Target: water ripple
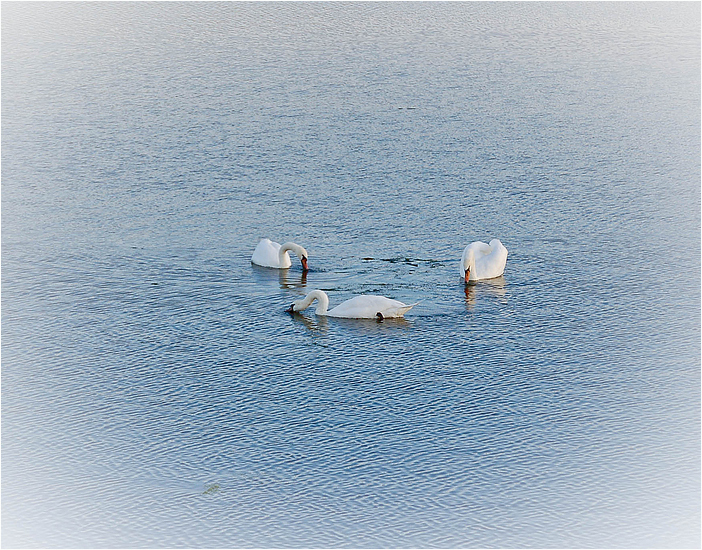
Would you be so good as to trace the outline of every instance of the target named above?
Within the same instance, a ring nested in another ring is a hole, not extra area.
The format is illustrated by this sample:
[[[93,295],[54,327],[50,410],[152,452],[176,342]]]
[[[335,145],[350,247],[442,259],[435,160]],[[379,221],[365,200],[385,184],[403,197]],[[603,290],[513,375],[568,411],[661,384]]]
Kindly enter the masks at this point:
[[[2,307],[3,545],[13,547],[356,547],[699,547],[700,295],[699,238],[699,25],[699,5],[607,4],[308,4],[16,4],[3,7],[3,235]],[[291,302],[315,288],[326,290],[333,305],[363,292],[419,303],[402,321],[363,322],[284,313]],[[503,278],[465,287],[457,263],[467,242],[499,237],[511,252]],[[310,272],[251,266],[251,252],[262,235],[301,243],[310,251]]]

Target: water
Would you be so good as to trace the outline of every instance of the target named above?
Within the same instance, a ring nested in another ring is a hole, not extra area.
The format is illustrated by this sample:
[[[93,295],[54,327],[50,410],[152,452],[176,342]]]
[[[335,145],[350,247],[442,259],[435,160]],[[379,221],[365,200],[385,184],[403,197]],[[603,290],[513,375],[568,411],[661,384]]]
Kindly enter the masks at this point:
[[[352,3],[5,3],[2,7],[2,543],[4,547],[389,547],[700,547],[700,7],[698,3]],[[402,322],[349,321],[284,314],[290,303],[315,287],[327,290],[332,306],[359,293],[375,293],[418,304]],[[466,243],[496,237],[511,251],[503,278],[463,288],[457,264]],[[300,243],[309,250],[310,273],[255,268],[248,260],[260,237]]]

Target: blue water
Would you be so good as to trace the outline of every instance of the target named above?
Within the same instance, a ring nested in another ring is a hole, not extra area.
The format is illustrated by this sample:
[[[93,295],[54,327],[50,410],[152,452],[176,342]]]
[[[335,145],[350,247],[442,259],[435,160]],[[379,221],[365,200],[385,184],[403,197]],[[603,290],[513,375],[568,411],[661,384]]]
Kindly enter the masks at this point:
[[[21,548],[515,547],[678,548],[700,546],[700,3],[11,3],[2,8],[2,546]],[[293,300],[316,288],[325,289],[333,306],[357,294],[372,293],[419,304],[400,322],[351,321],[283,313]],[[500,238],[510,252],[504,277],[463,287],[457,264],[470,241]],[[309,251],[310,272],[256,268],[248,260],[261,237],[300,243]]]

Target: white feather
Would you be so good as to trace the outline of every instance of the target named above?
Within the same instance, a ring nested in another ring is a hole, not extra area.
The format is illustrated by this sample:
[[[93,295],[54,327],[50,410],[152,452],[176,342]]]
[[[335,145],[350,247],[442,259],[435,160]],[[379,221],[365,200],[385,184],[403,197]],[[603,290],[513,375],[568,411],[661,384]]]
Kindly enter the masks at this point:
[[[303,299],[295,301],[292,306],[293,311],[301,311],[307,308],[317,299],[318,303],[315,313],[329,317],[367,319],[377,318],[379,313],[384,318],[400,318],[416,304],[409,305],[399,301],[381,296],[371,295],[360,295],[346,301],[328,311],[329,299],[326,293],[320,290],[313,290]]]
[[[466,270],[470,269],[469,280],[473,281],[498,277],[502,275],[504,271],[508,254],[507,250],[499,239],[492,239],[489,244],[483,242],[477,241],[470,244],[464,249],[461,260],[460,269],[461,276],[465,277]]]
[[[301,246],[291,242],[281,245],[264,237],[257,245],[251,258],[251,262],[259,266],[283,269],[291,267],[291,261],[288,251],[294,252],[300,259],[305,258],[305,262],[308,255],[306,250]]]

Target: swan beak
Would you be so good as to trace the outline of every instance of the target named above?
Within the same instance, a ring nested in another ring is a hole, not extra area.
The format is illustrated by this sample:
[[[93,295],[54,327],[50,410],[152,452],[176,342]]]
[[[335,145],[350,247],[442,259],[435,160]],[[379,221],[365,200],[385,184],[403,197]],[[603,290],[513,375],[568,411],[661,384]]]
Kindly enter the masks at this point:
[[[307,261],[307,257],[304,257],[304,255],[301,259],[302,269],[303,267],[303,272],[307,272],[309,270]]]
[[[292,305],[287,309],[286,308],[285,312],[290,313],[295,313],[294,308],[294,304],[290,304]]]
[[[469,283],[470,271],[471,270],[467,269],[465,271],[464,280],[467,285]]]

